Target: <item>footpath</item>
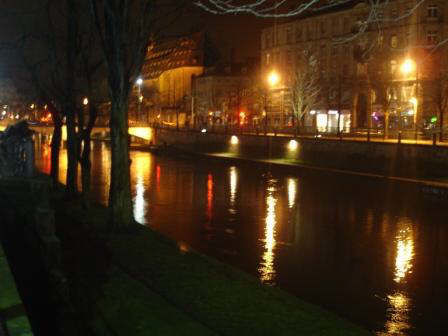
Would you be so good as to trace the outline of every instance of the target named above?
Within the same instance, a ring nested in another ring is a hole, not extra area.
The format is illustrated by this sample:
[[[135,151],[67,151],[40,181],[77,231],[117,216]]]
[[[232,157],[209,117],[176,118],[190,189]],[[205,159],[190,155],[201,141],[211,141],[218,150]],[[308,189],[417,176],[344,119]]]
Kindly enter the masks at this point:
[[[65,200],[61,191],[51,192],[49,204],[54,211],[42,211],[42,199],[45,195],[41,188],[27,186],[26,180],[0,187],[1,197],[7,197],[16,205],[13,212],[15,225],[24,225],[24,236],[28,236],[34,218],[40,218],[39,222],[48,222],[45,227],[36,222],[39,242],[26,257],[41,259],[48,271],[49,293],[56,315],[36,318],[36,313],[30,317],[31,324],[48,324],[41,320],[47,318],[60,335],[289,335],[369,335],[369,332],[323,309],[305,302],[279,289],[261,284],[256,278],[174,242],[147,228],[136,223],[128,233],[106,234],[107,209],[99,205],[93,205],[86,211],[79,202]],[[16,206],[24,199],[31,200],[25,210]],[[38,301],[33,303],[35,307],[41,306]]]

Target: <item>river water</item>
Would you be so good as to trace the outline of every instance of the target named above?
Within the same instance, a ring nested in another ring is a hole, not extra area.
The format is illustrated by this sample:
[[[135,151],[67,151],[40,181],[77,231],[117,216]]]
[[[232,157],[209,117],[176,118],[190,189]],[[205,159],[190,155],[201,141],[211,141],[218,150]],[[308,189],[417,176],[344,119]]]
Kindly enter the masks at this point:
[[[448,297],[448,238],[447,203],[421,195],[418,187],[389,183],[379,180],[322,173],[286,172],[274,167],[263,167],[248,164],[236,165],[209,161],[185,160],[156,156],[147,152],[131,151],[131,175],[135,217],[137,221],[176,240],[182,248],[192,248],[253,274],[266,284],[278,286],[303,299],[326,308],[381,335],[445,335],[446,306]],[[106,143],[93,143],[92,190],[100,202],[107,202],[109,180],[110,154]],[[36,157],[39,168],[46,173],[50,171],[50,147],[43,144],[38,146]],[[61,181],[65,178],[66,155],[61,151]]]

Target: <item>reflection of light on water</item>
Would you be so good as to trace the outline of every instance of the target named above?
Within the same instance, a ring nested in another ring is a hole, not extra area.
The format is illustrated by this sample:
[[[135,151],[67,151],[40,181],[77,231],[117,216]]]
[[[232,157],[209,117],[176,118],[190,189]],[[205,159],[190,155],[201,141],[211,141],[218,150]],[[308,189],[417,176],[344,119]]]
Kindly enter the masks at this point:
[[[277,201],[273,193],[277,190],[272,186],[272,182],[271,180],[267,190],[266,204],[267,206],[267,215],[265,221],[265,233],[264,246],[265,250],[263,254],[259,269],[260,276],[261,282],[266,283],[273,284],[275,276],[274,260],[275,256],[274,250],[276,245],[275,235],[276,217],[275,210]]]
[[[414,240],[412,226],[407,220],[403,222],[399,223],[398,233],[396,237],[396,251],[394,280],[397,284],[401,284],[408,274],[412,273],[412,262],[414,255]],[[411,307],[409,298],[404,291],[398,291],[393,294],[387,296],[389,305],[388,312],[388,319],[385,325],[386,333],[379,333],[382,335],[403,335],[405,331],[410,328],[409,319],[409,312]]]
[[[389,318],[385,325],[386,333],[380,333],[380,335],[403,335],[403,332],[410,328],[409,319],[410,303],[410,299],[402,293],[398,292],[387,296],[390,307],[388,310],[389,314]]]
[[[207,207],[206,211],[207,219],[210,221],[212,217],[213,203],[213,178],[212,174],[208,174],[207,183]]]
[[[146,202],[144,198],[144,194],[145,188],[143,182],[143,177],[139,176],[137,176],[136,191],[136,195],[134,199],[134,217],[136,221],[142,224],[146,223],[145,222],[145,218],[144,213],[145,215]]]
[[[394,281],[398,283],[405,277],[407,273],[411,273],[412,265],[412,261],[414,254],[414,243],[412,233],[412,228],[408,226],[408,227],[400,230],[397,236],[397,254],[395,264],[395,276]]]
[[[288,204],[289,208],[290,208],[294,207],[296,199],[297,189],[297,179],[295,178],[289,178],[287,179],[288,187]]]
[[[161,169],[159,165],[157,165],[156,168],[156,184],[158,190],[160,186],[160,185]]]
[[[133,159],[131,167],[131,175],[136,179],[135,184],[135,189],[136,193],[134,199],[134,217],[136,221],[142,224],[146,223],[145,219],[145,215],[147,208],[147,203],[144,197],[145,190],[144,179],[144,174],[149,172],[150,166],[150,157],[142,155],[136,155]]]
[[[232,215],[236,213],[235,207],[234,209],[235,204],[237,187],[238,177],[237,171],[236,167],[232,166],[229,173],[230,177],[230,206],[229,211]]]

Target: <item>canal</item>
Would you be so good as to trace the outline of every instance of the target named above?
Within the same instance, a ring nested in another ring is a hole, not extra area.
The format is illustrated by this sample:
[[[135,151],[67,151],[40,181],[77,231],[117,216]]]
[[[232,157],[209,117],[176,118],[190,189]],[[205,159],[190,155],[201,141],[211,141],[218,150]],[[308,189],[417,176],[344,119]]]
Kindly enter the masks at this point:
[[[278,286],[303,299],[326,308],[381,335],[444,335],[448,286],[448,238],[447,203],[424,196],[416,186],[393,184],[380,180],[321,173],[289,173],[274,167],[251,165],[233,165],[211,161],[185,160],[156,156],[148,152],[131,151],[131,175],[135,217],[137,221],[199,251],[252,274],[268,285]],[[92,190],[99,201],[106,203],[108,195],[110,156],[107,144],[96,141],[93,145]],[[50,168],[50,147],[41,143],[36,153],[38,168],[48,173]],[[61,180],[65,180],[66,156],[62,150],[60,172]]]

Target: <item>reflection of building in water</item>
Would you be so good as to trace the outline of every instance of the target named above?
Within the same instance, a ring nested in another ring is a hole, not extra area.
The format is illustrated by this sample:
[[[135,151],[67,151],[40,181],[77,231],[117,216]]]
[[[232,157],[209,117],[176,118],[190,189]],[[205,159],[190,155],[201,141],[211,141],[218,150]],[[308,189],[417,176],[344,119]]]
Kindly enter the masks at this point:
[[[414,253],[414,238],[412,224],[406,219],[398,223],[398,232],[396,238],[396,251],[394,281],[399,285],[405,282],[406,277],[412,272]],[[386,335],[401,335],[410,328],[409,319],[409,314],[411,306],[411,300],[404,291],[396,291],[396,292],[387,296],[389,305],[388,312],[388,319],[385,325]]]
[[[277,223],[276,218],[276,208],[277,200],[275,196],[276,187],[275,186],[276,180],[270,180],[268,184],[266,200],[267,212],[265,223],[265,231],[264,248],[265,250],[262,256],[262,260],[259,268],[260,278],[263,283],[273,284],[275,279],[275,270],[274,266],[275,250],[276,242],[275,238],[276,232],[275,228]]]
[[[238,173],[236,167],[232,166],[230,169],[229,173],[230,179],[230,191],[229,208],[229,212],[232,216],[236,214],[235,204],[236,200],[236,196],[238,179]]]

